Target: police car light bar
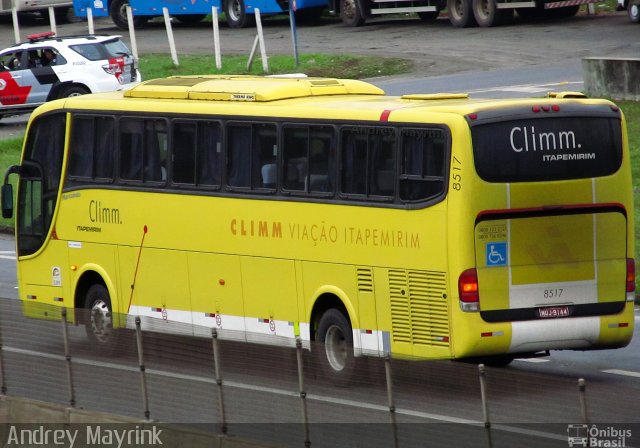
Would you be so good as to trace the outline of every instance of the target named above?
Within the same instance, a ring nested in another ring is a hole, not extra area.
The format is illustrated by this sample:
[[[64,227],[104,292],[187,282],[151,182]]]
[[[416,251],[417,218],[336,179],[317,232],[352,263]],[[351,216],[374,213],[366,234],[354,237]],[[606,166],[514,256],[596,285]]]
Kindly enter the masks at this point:
[[[34,42],[38,40],[55,36],[55,32],[51,31],[47,32],[45,32],[27,35],[27,39],[31,42]]]

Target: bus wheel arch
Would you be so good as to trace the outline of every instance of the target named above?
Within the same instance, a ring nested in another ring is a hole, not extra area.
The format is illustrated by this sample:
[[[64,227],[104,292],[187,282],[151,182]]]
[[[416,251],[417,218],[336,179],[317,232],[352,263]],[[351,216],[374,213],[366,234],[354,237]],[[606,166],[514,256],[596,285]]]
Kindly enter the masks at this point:
[[[354,355],[353,324],[346,306],[340,298],[333,294],[325,293],[320,296],[313,307],[310,323],[311,323],[310,336],[312,341],[316,341],[317,344],[313,352],[322,373],[334,383],[338,385],[347,385],[352,381],[356,367],[356,359]]]
[[[107,347],[111,348],[117,337],[115,318],[112,297],[109,291],[107,284],[101,275],[95,271],[90,270],[83,273],[78,282],[75,289],[74,305],[77,310],[81,310],[80,312],[76,311],[79,323],[84,324],[87,336],[91,344],[97,347]]]

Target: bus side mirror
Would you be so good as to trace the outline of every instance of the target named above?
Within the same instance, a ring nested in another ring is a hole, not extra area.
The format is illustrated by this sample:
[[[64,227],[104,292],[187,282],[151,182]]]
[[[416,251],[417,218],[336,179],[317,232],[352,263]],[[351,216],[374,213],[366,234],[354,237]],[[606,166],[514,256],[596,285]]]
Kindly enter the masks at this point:
[[[2,186],[1,193],[2,214],[3,218],[7,219],[13,217],[13,188],[11,184],[7,183]]]

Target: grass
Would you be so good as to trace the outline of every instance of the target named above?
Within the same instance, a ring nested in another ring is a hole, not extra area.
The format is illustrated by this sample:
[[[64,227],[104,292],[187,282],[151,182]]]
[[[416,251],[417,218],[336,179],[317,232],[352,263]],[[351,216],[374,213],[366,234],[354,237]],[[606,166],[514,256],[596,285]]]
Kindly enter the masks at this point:
[[[377,76],[400,74],[410,72],[413,67],[413,62],[405,59],[362,56],[314,54],[300,54],[298,67],[292,55],[273,55],[268,58],[269,74],[304,73],[311,76],[356,79],[369,78]],[[222,57],[222,70],[216,70],[214,56],[183,55],[179,57],[179,65],[175,66],[168,55],[150,54],[139,57],[140,70],[144,79],[151,79],[179,75],[228,74],[249,74],[260,75],[265,74],[262,69],[262,63],[259,57],[254,58],[251,70],[247,69],[248,55],[228,55]]]

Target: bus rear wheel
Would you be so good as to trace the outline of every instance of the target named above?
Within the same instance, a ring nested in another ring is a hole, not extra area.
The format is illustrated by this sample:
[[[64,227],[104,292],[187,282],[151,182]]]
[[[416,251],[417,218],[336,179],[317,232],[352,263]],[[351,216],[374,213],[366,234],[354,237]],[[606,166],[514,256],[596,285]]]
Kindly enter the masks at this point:
[[[340,0],[340,15],[343,23],[348,26],[355,27],[359,27],[365,23],[365,19],[363,14],[358,0]]]
[[[255,25],[255,16],[246,12],[244,0],[226,0],[224,4],[224,10],[226,17],[227,23],[230,28],[246,28]]]
[[[498,26],[509,21],[509,18],[513,16],[513,9],[498,9],[496,0],[472,0],[472,7],[475,20],[480,27],[489,27]]]
[[[126,8],[129,4],[129,0],[112,0],[109,7],[109,13],[114,23],[118,28],[126,30],[128,29],[128,20],[127,15]],[[133,22],[134,28],[138,28],[143,26],[147,22],[149,18],[148,16],[133,16]]]
[[[101,284],[94,284],[87,290],[85,304],[85,308],[87,311],[87,315],[85,319],[85,328],[87,336],[92,345],[99,347],[107,347],[111,348],[116,339],[116,332],[113,327],[113,315],[109,292],[105,286]]]
[[[336,309],[329,309],[322,316],[318,324],[317,339],[321,344],[317,351],[320,365],[324,375],[330,379],[333,383],[340,385],[346,385],[350,383],[355,373],[355,359],[353,349],[353,335],[350,323],[344,313]]]

